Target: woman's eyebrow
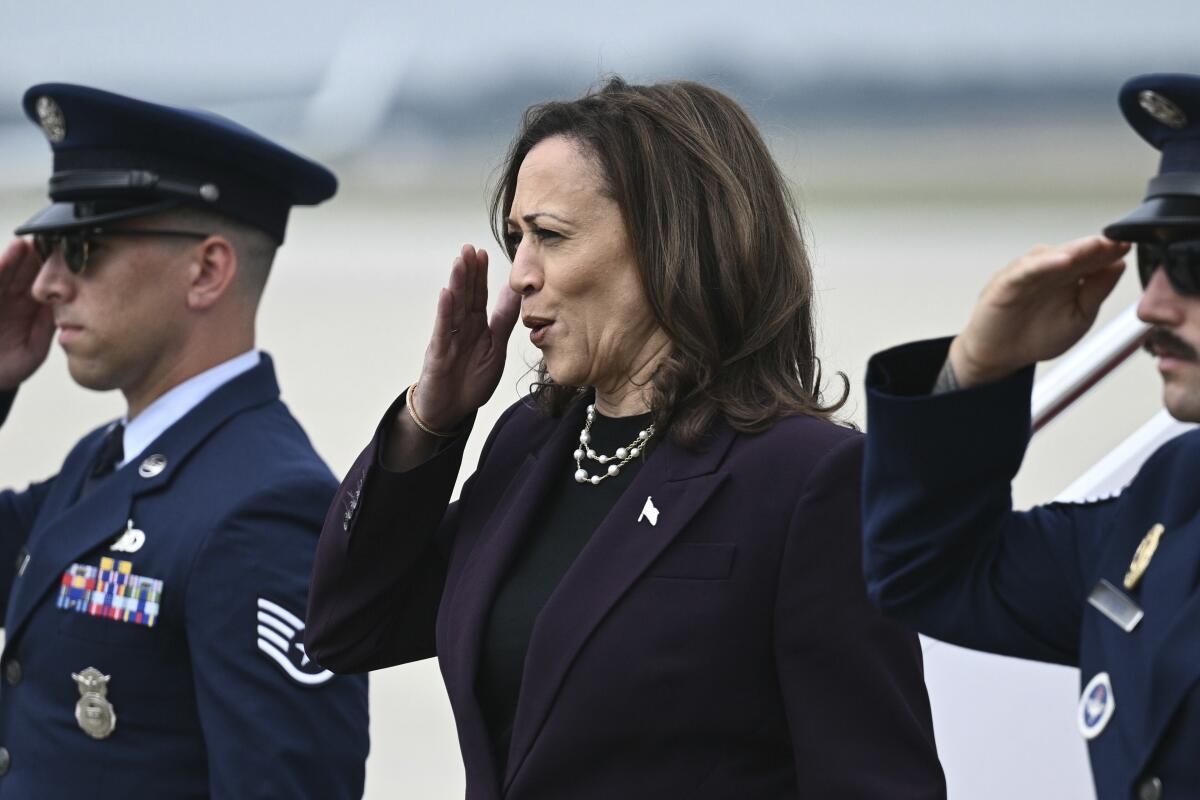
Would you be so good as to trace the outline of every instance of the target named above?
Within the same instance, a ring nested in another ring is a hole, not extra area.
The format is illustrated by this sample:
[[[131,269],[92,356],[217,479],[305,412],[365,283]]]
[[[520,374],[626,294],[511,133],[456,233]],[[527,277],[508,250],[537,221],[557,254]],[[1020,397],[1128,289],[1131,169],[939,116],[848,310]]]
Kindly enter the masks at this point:
[[[570,224],[568,220],[550,212],[540,211],[523,215],[522,219],[527,223],[533,224],[537,218],[543,216],[551,218],[565,224]]]
[[[566,225],[571,225],[570,221],[551,212],[539,211],[526,214],[520,218],[528,225],[534,225],[539,217],[548,217]],[[520,227],[518,221],[508,216],[505,220],[506,227],[516,228]]]

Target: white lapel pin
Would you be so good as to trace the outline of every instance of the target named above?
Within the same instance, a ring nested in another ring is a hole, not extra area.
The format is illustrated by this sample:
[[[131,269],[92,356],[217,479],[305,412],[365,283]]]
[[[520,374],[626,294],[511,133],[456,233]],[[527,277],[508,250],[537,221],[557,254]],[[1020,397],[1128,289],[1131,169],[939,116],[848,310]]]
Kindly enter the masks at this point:
[[[142,477],[147,479],[152,478],[162,473],[166,467],[168,462],[166,456],[159,454],[153,454],[142,461],[139,467],[138,473]]]
[[[652,497],[648,496],[637,521],[640,522],[644,519],[648,520],[651,526],[656,526],[658,517],[660,512],[653,503]]]
[[[145,542],[146,534],[141,530],[134,527],[133,519],[129,519],[127,524],[127,528],[111,545],[110,549],[116,552],[122,552],[131,553],[139,551]]]

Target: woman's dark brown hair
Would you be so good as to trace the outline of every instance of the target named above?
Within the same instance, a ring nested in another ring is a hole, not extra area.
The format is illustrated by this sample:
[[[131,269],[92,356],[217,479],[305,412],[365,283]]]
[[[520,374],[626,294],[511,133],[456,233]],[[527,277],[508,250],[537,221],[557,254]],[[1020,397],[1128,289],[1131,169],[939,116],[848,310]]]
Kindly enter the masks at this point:
[[[711,87],[680,81],[639,87],[614,78],[576,101],[543,103],[529,108],[505,162],[491,202],[493,233],[512,259],[516,252],[505,244],[505,221],[512,207],[520,165],[533,147],[551,136],[565,136],[575,141],[600,165],[606,192],[619,206],[635,253],[643,287],[657,321],[672,341],[672,352],[651,378],[651,403],[656,425],[685,446],[697,448],[718,413],[740,432],[760,432],[781,416],[800,414],[828,417],[842,406],[848,393],[846,378],[840,400],[823,406],[812,312],[812,276],[795,205],[784,179],[752,121],[733,100]],[[536,399],[551,414],[560,414],[582,388],[554,385],[542,360],[537,366]]]

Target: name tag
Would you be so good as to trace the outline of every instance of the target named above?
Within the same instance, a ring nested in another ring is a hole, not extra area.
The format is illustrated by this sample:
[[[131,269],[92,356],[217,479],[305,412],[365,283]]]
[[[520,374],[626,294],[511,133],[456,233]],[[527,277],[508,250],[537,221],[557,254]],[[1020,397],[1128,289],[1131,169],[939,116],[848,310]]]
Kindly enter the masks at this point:
[[[1088,603],[1094,607],[1124,631],[1128,633],[1134,630],[1144,616],[1143,610],[1129,597],[1106,579],[1101,579],[1089,595]]]

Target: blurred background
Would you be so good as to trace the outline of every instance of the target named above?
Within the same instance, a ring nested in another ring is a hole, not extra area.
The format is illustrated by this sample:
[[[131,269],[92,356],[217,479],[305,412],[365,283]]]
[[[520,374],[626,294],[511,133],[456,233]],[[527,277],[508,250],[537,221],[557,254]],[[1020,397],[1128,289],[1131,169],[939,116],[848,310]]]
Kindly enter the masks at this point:
[[[343,181],[338,196],[324,207],[295,210],[260,316],[260,345],[275,356],[284,396],[336,473],[345,472],[391,399],[418,375],[438,290],[461,243],[493,246],[486,217],[486,191],[525,106],[543,100],[573,98],[611,72],[639,82],[678,78],[703,81],[729,92],[756,118],[797,193],[816,270],[822,354],[832,392],[842,371],[852,387],[845,418],[865,425],[861,382],[868,355],[894,343],[956,332],[990,274],[1033,245],[1093,233],[1138,202],[1158,156],[1126,126],[1115,105],[1118,86],[1134,73],[1200,70],[1196,0],[1009,0],[1005,3],[868,0],[809,2],[534,4],[217,1],[189,4],[129,0],[87,5],[59,0],[20,4],[5,0],[0,45],[0,226],[16,227],[43,204],[50,163],[47,143],[19,111],[24,88],[43,81],[77,81],[155,101],[214,109],[333,167]],[[1017,797],[1093,798],[1083,742],[1074,725],[1080,676],[1073,670],[1012,662],[926,642],[928,681],[952,797],[986,800]],[[461,798],[463,781],[452,717],[434,660],[372,675],[373,750],[367,774],[367,798]],[[1019,505],[1047,501],[1159,408],[1159,380],[1148,358],[1139,355],[1036,439],[1014,490]],[[25,387],[0,437],[0,487],[51,476],[81,434],[124,412],[120,396],[87,392],[71,384],[59,349]],[[536,352],[519,328],[511,340],[508,373],[475,427],[463,479],[495,417],[525,391]],[[1103,310],[1102,321],[1137,299],[1136,279],[1129,274]],[[493,259],[493,287],[506,280],[505,259]]]

